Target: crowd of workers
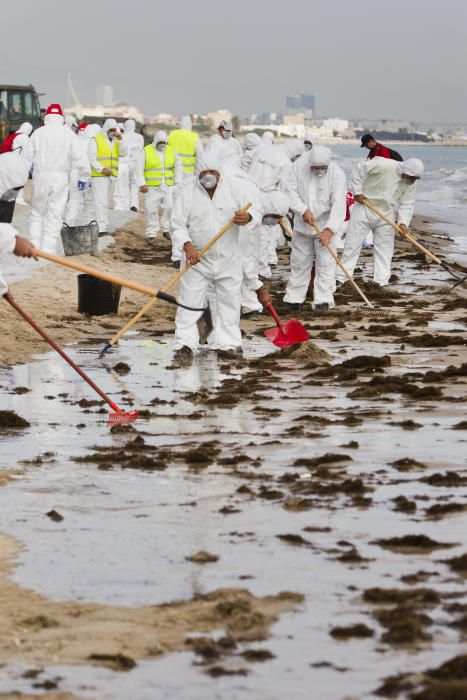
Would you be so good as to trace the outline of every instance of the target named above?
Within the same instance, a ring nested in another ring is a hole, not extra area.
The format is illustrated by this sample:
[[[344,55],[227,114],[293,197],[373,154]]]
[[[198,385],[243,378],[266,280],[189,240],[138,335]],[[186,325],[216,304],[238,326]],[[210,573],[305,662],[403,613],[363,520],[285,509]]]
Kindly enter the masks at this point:
[[[288,244],[291,249],[289,276],[283,302],[295,313],[306,299],[314,265],[313,310],[332,310],[336,285],[347,281],[328,250],[342,248],[341,262],[352,275],[364,244],[372,241],[375,283],[384,286],[390,281],[395,232],[390,225],[365,206],[367,199],[388,217],[397,221],[402,232],[406,232],[413,214],[417,181],[423,174],[423,163],[417,159],[402,160],[398,153],[377,143],[370,133],[362,137],[362,147],[368,148],[368,158],[354,167],[349,190],[343,169],[333,161],[331,149],[313,143],[310,135],[276,144],[272,132],[245,134],[243,145],[232,133],[232,123],[223,120],[204,147],[188,116],[182,118],[181,127],[169,133],[157,130],[151,144],[146,145],[131,119],[122,124],[108,118],[103,125],[77,123],[73,117],[64,117],[59,104],[49,105],[42,126],[31,134],[32,126],[25,124],[4,142],[0,159],[0,198],[14,188],[22,188],[32,173],[32,188],[28,237],[20,238],[10,223],[0,223],[0,251],[33,257],[35,248],[54,253],[60,252],[60,234],[64,222],[71,225],[96,219],[102,236],[109,231],[109,208],[138,212],[140,192],[144,197],[147,245],[156,245],[159,233],[171,240],[173,265],[188,263],[194,266],[180,281],[180,302],[201,309],[209,296],[216,313],[208,347],[224,353],[241,352],[240,316],[253,316],[272,300],[263,281],[271,277],[271,266],[277,264],[277,248]],[[179,359],[190,359],[198,348],[197,314],[179,307],[177,312],[174,348]],[[200,256],[200,250],[232,219],[235,225],[206,255]],[[0,278],[0,293],[7,289]]]

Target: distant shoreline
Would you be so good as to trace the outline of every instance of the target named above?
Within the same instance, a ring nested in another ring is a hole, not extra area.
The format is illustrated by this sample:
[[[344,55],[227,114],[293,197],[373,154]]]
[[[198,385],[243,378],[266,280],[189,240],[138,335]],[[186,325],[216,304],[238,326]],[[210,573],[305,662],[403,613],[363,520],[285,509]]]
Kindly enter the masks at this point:
[[[430,142],[406,140],[389,140],[385,139],[383,144],[393,146],[404,146],[411,145],[409,146],[440,147],[462,147],[467,148],[467,139],[436,142]],[[361,145],[360,139],[335,139],[330,139],[316,140],[316,143],[324,145]]]

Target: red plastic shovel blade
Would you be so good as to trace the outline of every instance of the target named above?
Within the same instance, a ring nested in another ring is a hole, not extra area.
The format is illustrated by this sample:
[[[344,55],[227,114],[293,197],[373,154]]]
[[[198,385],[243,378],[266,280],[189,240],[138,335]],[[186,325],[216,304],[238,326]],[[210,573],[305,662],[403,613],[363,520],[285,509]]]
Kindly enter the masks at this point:
[[[138,411],[125,412],[121,411],[122,412],[117,412],[109,414],[108,420],[108,424],[110,425],[125,424],[134,422],[138,416]]]
[[[296,319],[292,319],[282,324],[282,326],[284,333],[277,327],[269,328],[264,331],[264,335],[274,344],[278,347],[281,348],[296,344],[305,342],[309,340],[309,334],[308,332],[301,322]]]

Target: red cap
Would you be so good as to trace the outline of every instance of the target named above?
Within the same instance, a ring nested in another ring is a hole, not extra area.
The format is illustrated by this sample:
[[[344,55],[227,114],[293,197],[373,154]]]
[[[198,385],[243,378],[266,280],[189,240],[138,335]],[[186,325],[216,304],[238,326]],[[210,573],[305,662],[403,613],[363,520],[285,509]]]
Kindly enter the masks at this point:
[[[49,105],[46,111],[46,115],[53,114],[63,116],[63,112],[60,104],[53,104]]]
[[[88,125],[88,123],[86,122],[84,122],[79,125],[79,131],[81,131],[85,129]]]

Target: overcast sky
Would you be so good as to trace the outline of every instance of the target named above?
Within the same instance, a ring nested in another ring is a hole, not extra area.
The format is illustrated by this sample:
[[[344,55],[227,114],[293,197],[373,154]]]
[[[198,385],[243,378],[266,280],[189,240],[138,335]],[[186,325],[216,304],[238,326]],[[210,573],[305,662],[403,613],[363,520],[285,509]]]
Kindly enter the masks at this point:
[[[309,92],[316,95],[318,116],[393,118],[422,121],[467,122],[467,2],[461,0],[246,0],[41,0],[25,0],[10,4],[12,20],[3,23],[0,51],[0,81],[10,83],[31,83],[42,93],[41,105],[57,101],[66,102],[66,78],[69,71],[81,102],[94,103],[96,86],[103,83],[113,85],[115,98],[138,106],[146,115],[161,112],[180,114],[227,108],[242,116],[261,111],[285,111],[285,95],[295,92]]]

